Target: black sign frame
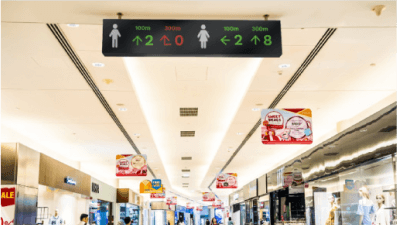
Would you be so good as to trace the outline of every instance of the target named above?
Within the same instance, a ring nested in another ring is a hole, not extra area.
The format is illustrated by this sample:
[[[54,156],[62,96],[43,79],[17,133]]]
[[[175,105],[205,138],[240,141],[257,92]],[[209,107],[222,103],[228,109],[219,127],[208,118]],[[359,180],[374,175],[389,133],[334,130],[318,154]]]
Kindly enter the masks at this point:
[[[103,19],[102,52],[104,56],[123,57],[230,57],[280,57],[282,54],[281,31],[281,22],[277,20],[262,21],[264,20],[248,20],[244,21],[240,20],[129,20]]]

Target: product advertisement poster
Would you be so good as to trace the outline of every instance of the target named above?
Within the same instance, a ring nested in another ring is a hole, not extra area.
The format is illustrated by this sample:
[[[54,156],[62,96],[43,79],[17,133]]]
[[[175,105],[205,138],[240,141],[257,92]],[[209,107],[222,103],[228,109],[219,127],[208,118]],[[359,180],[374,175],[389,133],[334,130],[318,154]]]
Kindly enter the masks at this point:
[[[2,185],[1,188],[1,225],[12,225],[14,224],[15,212],[15,203],[16,189],[16,185]]]
[[[177,205],[177,197],[175,196],[171,197],[168,197],[167,200],[166,204],[169,205]]]
[[[302,172],[296,171],[292,172],[284,172],[283,175],[283,186],[284,188],[290,186],[297,186],[303,184]]]
[[[161,193],[151,193],[150,198],[153,199],[162,199],[166,197],[166,189],[165,187],[161,188],[163,189],[163,192]]]
[[[198,211],[203,211],[203,207],[201,206],[197,206],[196,209]]]
[[[194,209],[194,207],[192,203],[191,202],[187,202],[186,204],[186,208],[189,209]]]
[[[212,203],[212,207],[215,208],[222,208],[223,206],[223,202],[219,199],[218,199]]]
[[[215,201],[215,194],[211,192],[203,192],[203,201]]]
[[[216,181],[216,188],[219,189],[233,189],[238,188],[237,177],[237,173],[222,173],[218,175]]]
[[[157,193],[161,193],[163,192],[163,188],[162,187],[158,189],[157,190],[152,187],[152,182],[149,180],[145,180],[140,183],[140,193],[145,194]]]
[[[139,155],[126,154],[122,155],[117,155],[116,158],[116,176],[147,176],[147,159],[146,155]]]
[[[263,109],[261,113],[262,124],[261,127],[261,139],[263,144],[312,144],[313,140],[312,119],[312,113],[310,109],[300,108],[298,109]]]

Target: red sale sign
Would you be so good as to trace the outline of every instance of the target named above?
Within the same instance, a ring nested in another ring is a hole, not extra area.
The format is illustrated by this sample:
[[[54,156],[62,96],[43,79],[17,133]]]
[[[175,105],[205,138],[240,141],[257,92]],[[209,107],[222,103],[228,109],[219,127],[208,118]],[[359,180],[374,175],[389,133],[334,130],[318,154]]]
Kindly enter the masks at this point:
[[[168,205],[177,205],[177,197],[175,196],[171,197],[168,197],[166,203]]]
[[[14,224],[15,212],[15,206],[16,186],[14,185],[2,185],[1,192],[1,225],[12,225]]]
[[[261,129],[261,140],[263,144],[312,144],[313,141],[312,112],[309,108],[300,108],[298,109],[263,109],[261,113],[262,124]]]
[[[202,206],[197,206],[196,210],[199,211],[203,211],[203,210]]]
[[[203,192],[203,201],[215,201],[215,194],[211,192]]]
[[[217,176],[216,184],[216,188],[219,189],[225,189],[229,188],[230,189],[234,189],[238,187],[237,180],[237,173],[222,173]]]
[[[151,199],[158,199],[165,198],[166,196],[166,194],[165,189],[167,189],[163,187],[162,190],[163,188],[163,192],[161,193],[151,193],[150,196]]]

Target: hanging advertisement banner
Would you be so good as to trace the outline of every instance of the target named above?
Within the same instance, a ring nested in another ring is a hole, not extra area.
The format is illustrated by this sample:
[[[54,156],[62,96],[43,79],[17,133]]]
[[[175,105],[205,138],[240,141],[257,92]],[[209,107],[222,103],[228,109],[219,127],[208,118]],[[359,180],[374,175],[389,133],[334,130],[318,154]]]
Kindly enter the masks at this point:
[[[192,203],[191,202],[187,202],[186,204],[186,208],[189,209],[194,209],[194,207]]]
[[[238,188],[237,179],[237,173],[222,173],[218,175],[216,181],[216,188],[219,189],[233,189]]]
[[[203,211],[203,210],[202,206],[197,206],[196,209],[198,211]]]
[[[162,193],[163,191],[162,187],[158,189],[157,190],[152,187],[152,182],[149,180],[145,180],[140,183],[140,193],[145,194],[158,193]]]
[[[163,191],[162,193],[151,193],[150,196],[151,199],[162,199],[166,197],[166,189],[164,186],[163,189],[162,187]]]
[[[139,155],[126,154],[122,155],[117,155],[116,158],[116,176],[147,176],[147,159],[146,155]]]
[[[156,190],[157,190],[162,187],[161,180],[162,179],[153,179],[152,182],[152,188]]]
[[[15,203],[16,189],[16,185],[2,185],[1,188],[1,225],[12,225],[14,224],[15,214]]]
[[[223,202],[219,199],[218,199],[212,203],[212,207],[215,208],[222,208],[223,204]]]
[[[173,197],[168,197],[166,203],[168,205],[177,205],[177,197],[175,196],[171,196]]]
[[[261,127],[261,139],[263,144],[312,144],[313,140],[312,121],[312,113],[310,109],[304,108],[300,108],[298,109],[263,109],[261,113],[262,124]]]
[[[203,200],[201,201],[215,201],[215,194],[211,192],[203,192]]]

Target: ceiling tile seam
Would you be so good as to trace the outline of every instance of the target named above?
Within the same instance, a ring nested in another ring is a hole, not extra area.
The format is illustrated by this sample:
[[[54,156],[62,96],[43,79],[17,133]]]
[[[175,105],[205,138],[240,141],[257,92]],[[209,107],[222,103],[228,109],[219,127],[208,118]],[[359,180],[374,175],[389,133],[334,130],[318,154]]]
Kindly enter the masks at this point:
[[[88,69],[87,70],[82,61],[78,58],[75,52],[72,48],[70,44],[61,30],[61,28],[56,24],[47,24],[47,25],[69,57],[93,91],[98,98],[101,103],[110,116],[119,128],[125,137],[137,154],[141,154],[138,148],[135,144],[132,139],[119,120],[109,105],[90,75]],[[148,164],[147,168],[154,178],[157,178]]]
[[[281,100],[296,81],[308,66],[312,62],[314,58],[335,32],[337,28],[328,28],[324,34],[302,64],[294,74],[292,78],[288,82],[271,104],[268,108],[275,108],[276,106]],[[217,174],[218,175],[223,172],[242,148],[248,140],[255,132],[261,123],[261,117],[246,136],[246,137],[238,147],[223,167]],[[208,188],[212,191],[210,187],[216,181],[216,175],[210,184],[209,184]]]

